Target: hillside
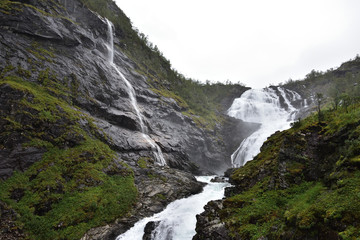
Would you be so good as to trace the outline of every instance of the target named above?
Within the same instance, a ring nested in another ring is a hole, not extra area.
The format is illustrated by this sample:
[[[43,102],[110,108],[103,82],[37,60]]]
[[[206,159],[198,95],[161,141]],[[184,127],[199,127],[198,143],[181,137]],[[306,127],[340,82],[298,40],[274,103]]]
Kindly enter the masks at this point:
[[[261,153],[243,167],[234,169],[230,177],[230,181],[234,186],[226,190],[226,199],[210,202],[205,208],[205,212],[198,216],[196,239],[358,239],[360,235],[359,221],[360,211],[360,166],[359,162],[360,146],[360,106],[358,100],[353,99],[350,105],[340,104],[337,109],[321,110],[321,118],[318,113],[295,123],[291,129],[273,134],[264,144],[261,149]]]
[[[323,96],[322,105],[327,108],[337,108],[342,100],[349,98],[354,99],[360,95],[360,89],[358,85],[360,82],[360,57],[356,56],[355,58],[341,64],[341,66],[336,69],[330,69],[325,72],[321,72],[313,70],[308,74],[307,74],[305,79],[301,80],[289,80],[283,84],[284,87],[295,91],[302,95],[304,98],[308,99],[308,104],[316,105],[316,94],[320,92]],[[347,104],[352,104],[346,100]]]
[[[184,76],[175,70],[157,47],[148,41],[146,35],[135,30],[130,20],[112,0],[1,0],[0,8],[0,239],[114,239],[141,219],[163,210],[170,202],[201,192],[204,185],[196,181],[194,175],[221,174],[231,166],[230,156],[243,140],[258,128],[258,124],[242,122],[225,114],[233,100],[249,89],[241,84],[204,84]],[[359,220],[360,213],[359,164],[360,142],[360,58],[356,57],[339,68],[325,72],[311,71],[304,80],[290,81],[282,85],[302,95],[293,105],[301,110],[300,119],[289,130],[276,133],[266,141],[260,154],[242,168],[233,170],[230,179],[234,187],[226,190],[226,199],[209,203],[204,213],[198,216],[197,239],[356,239],[360,237]],[[159,162],[159,156],[163,157],[164,163]],[[318,113],[305,118],[314,111]],[[282,107],[286,105],[283,96]]]
[[[123,232],[141,218],[162,210],[170,202],[201,191],[202,187],[192,175],[223,171],[230,166],[230,155],[236,146],[230,147],[226,142],[234,139],[240,143],[250,129],[239,135],[230,130],[234,127],[242,128],[246,124],[223,114],[234,97],[240,96],[247,88],[241,85],[205,84],[186,78],[172,69],[169,61],[139,33],[133,30],[130,21],[112,0],[40,0],[14,1],[4,0],[0,2],[0,214],[1,239],[105,239],[111,239]],[[166,166],[160,166],[154,153],[155,143],[164,155]],[[114,48],[110,49],[112,43],[105,17],[113,22]],[[139,111],[135,111],[127,82],[132,86]],[[110,50],[114,52],[114,65],[108,61]]]

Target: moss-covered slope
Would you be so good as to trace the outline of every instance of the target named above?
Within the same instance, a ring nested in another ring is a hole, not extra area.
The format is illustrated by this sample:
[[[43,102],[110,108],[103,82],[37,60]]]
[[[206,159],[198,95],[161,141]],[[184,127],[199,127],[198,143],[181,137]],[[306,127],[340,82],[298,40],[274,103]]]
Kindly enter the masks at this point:
[[[330,69],[326,72],[322,72],[313,70],[308,74],[307,74],[305,79],[296,81],[289,79],[283,86],[286,88],[294,90],[303,96],[302,97],[307,99],[307,103],[310,104],[316,105],[316,94],[319,93],[323,94],[322,106],[329,108],[336,108],[340,106],[340,102],[350,105],[352,100],[360,95],[360,58],[357,54],[355,58],[341,64],[341,66],[336,69]]]
[[[224,239],[358,239],[360,235],[360,164],[359,160],[360,150],[360,108],[359,104],[353,104],[350,111],[342,107],[337,110],[322,111],[323,119],[320,123],[317,116],[313,115],[297,124],[292,128],[283,132],[278,132],[271,136],[264,144],[259,155],[242,167],[233,171],[230,180],[235,186],[226,191],[227,198],[223,201],[209,204],[210,209],[197,218],[201,221],[213,221],[218,218],[225,225],[212,225],[208,228],[205,224],[197,226],[198,239],[206,238],[216,239],[217,234],[226,233]]]
[[[79,239],[89,228],[113,221],[120,216],[124,216],[129,212],[136,201],[137,193],[134,183],[133,172],[111,149],[97,138],[100,134],[94,125],[90,116],[83,113],[67,102],[54,96],[49,88],[24,81],[18,77],[6,77],[0,79],[1,111],[1,153],[4,157],[7,153],[6,149],[20,148],[23,157],[14,156],[18,161],[18,171],[12,174],[10,178],[0,183],[0,198],[5,208],[12,208],[17,214],[17,228],[22,228],[30,239]],[[27,154],[36,151],[41,157],[41,161],[34,162],[27,158]],[[6,161],[1,164],[11,164]]]

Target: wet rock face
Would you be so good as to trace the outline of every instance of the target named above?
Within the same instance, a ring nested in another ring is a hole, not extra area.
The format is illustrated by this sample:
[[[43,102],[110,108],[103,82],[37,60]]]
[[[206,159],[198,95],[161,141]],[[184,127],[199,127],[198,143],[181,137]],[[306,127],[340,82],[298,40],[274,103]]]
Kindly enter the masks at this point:
[[[108,51],[108,40],[107,25],[104,19],[89,10],[79,1],[38,1],[28,0],[26,6],[22,6],[22,11],[11,10],[11,14],[0,13],[0,59],[0,69],[7,69],[11,66],[12,70],[4,72],[4,76],[22,73],[28,80],[37,84],[44,84],[46,80],[41,79],[41,73],[45,71],[55,78],[57,83],[66,87],[72,91],[66,95],[62,96],[65,100],[91,115],[98,120],[94,123],[107,137],[105,141],[123,157],[134,164],[138,158],[130,153],[140,153],[153,158],[150,147],[139,134],[140,129],[139,120],[130,102],[126,84],[107,61]],[[173,167],[198,174],[208,172],[221,172],[229,167],[230,163],[229,157],[234,149],[227,148],[226,144],[215,141],[212,134],[197,127],[192,119],[182,114],[183,109],[178,105],[174,99],[162,97],[150,90],[146,77],[137,73],[137,64],[132,61],[116,47],[114,62],[127,79],[134,86],[139,107],[150,136],[160,146],[164,153],[168,164]],[[0,152],[3,165],[16,161],[19,155],[30,165],[41,158],[43,149],[28,149],[23,153],[15,145]],[[13,91],[5,86],[1,86],[0,106],[3,116],[17,110],[7,101],[24,98],[23,93]],[[9,177],[14,169],[19,169],[12,166],[0,169],[0,177],[5,178]],[[122,33],[122,29],[115,29],[115,44],[119,44],[119,39]],[[22,137],[13,135],[14,142],[22,142],[16,139]],[[218,126],[216,131],[221,132],[222,126]],[[27,164],[19,170],[27,169]],[[112,11],[121,11],[114,8]]]
[[[154,231],[159,224],[160,223],[159,221],[153,222],[155,221],[151,221],[147,223],[144,229],[144,234],[142,239],[145,240],[152,240],[152,236],[151,236],[153,231]]]
[[[230,240],[235,239],[229,236],[229,233],[224,223],[220,221],[219,210],[223,209],[223,205],[222,200],[210,201],[204,208],[206,210],[202,213],[197,215],[196,218],[197,219],[196,230],[197,234],[193,238],[194,240],[211,239],[219,239]]]

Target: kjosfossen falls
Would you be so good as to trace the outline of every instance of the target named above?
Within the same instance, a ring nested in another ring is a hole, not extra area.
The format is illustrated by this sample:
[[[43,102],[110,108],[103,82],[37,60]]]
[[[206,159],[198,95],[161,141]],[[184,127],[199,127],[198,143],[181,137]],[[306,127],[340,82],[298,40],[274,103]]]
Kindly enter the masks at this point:
[[[324,239],[360,239],[360,202],[360,56],[325,72],[313,70],[301,80],[289,80],[282,84],[261,89],[252,89],[240,83],[200,82],[187,77],[177,71],[156,45],[150,43],[146,34],[140,32],[113,0],[84,0],[18,1],[2,0],[0,4],[0,239],[15,240],[23,239],[110,240],[156,239],[177,240]],[[213,45],[209,52],[218,50],[219,45]]]
[[[231,162],[233,167],[240,167],[242,166],[260,152],[260,148],[264,142],[270,135],[279,130],[284,130],[290,127],[290,123],[295,120],[296,115],[299,111],[290,103],[293,101],[301,100],[299,93],[278,87],[277,88],[253,89],[247,91],[239,98],[235,99],[228,111],[228,115],[242,120],[248,122],[260,123],[259,129],[242,141],[239,147],[231,156]],[[282,104],[280,98],[282,98]]]

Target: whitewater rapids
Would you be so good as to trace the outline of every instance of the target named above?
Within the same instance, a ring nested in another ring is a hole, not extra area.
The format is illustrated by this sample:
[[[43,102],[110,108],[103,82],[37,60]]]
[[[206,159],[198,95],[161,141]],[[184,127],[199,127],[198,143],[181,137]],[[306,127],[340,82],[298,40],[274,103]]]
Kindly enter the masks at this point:
[[[116,240],[142,240],[146,224],[151,221],[155,222],[160,221],[159,225],[155,229],[152,233],[151,239],[156,240],[191,240],[196,233],[195,229],[196,225],[196,215],[204,211],[203,207],[210,201],[220,199],[224,197],[224,188],[231,185],[228,183],[214,183],[210,181],[214,176],[200,176],[196,177],[198,181],[208,183],[204,188],[203,192],[183,199],[177,200],[171,203],[161,212],[151,217],[145,218],[136,223],[131,229],[116,238]]]

